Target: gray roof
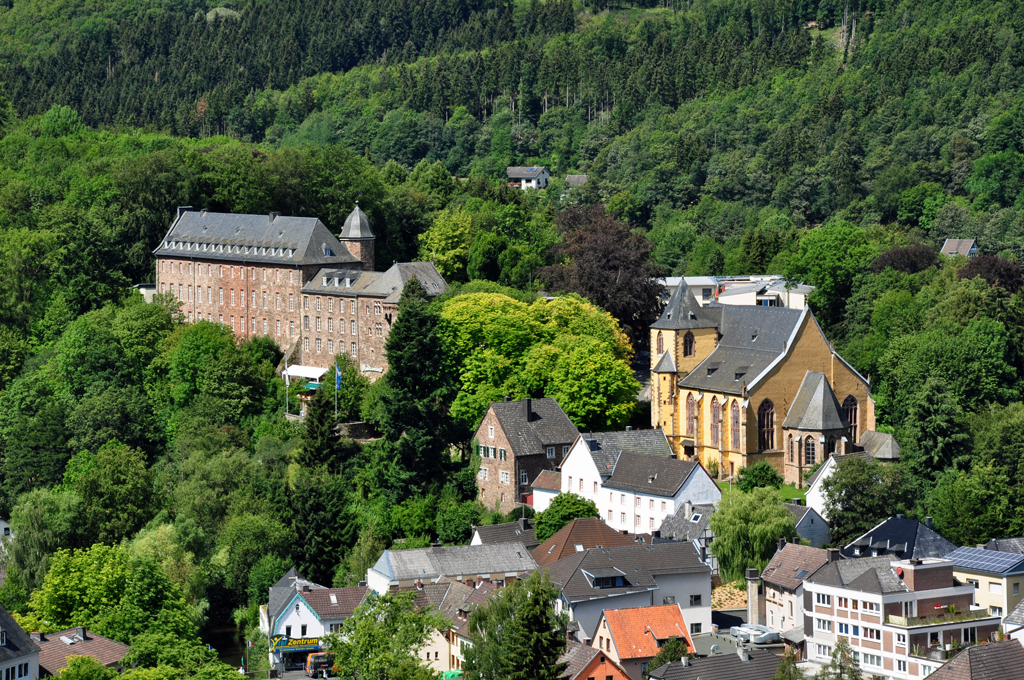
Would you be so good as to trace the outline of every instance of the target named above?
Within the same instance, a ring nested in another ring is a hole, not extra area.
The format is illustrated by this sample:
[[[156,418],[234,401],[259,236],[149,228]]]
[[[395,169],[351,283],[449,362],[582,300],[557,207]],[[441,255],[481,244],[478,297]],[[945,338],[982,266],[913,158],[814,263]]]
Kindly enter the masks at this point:
[[[326,587],[308,580],[293,566],[269,589],[268,604],[268,614],[271,620],[275,619],[288,604],[296,593],[301,591],[305,588],[314,589],[324,589]]]
[[[690,475],[700,466],[697,461],[684,461],[659,455],[654,455],[622,451],[617,459],[612,476],[602,483],[604,488],[628,491],[636,493],[646,493],[659,496],[674,496],[679,490]]]
[[[882,594],[900,592],[909,592],[909,589],[897,575],[891,566],[894,560],[892,554],[876,557],[867,557],[851,559],[843,559],[824,565],[804,580],[809,583],[846,588],[855,591],[876,594]]]
[[[525,520],[485,526],[477,526],[473,529],[479,536],[483,545],[491,545],[499,543],[520,542],[529,550],[539,545],[540,541],[536,539],[534,522],[530,518]]]
[[[532,179],[541,175],[546,169],[544,166],[531,166],[527,167],[521,166],[509,166],[507,169],[507,176],[512,179],[517,179],[521,178]]]
[[[1019,574],[1024,573],[1024,555],[1017,553],[999,551],[976,547],[960,547],[944,556],[945,558],[953,562],[954,566],[967,571],[981,571],[993,574],[1004,575]]]
[[[632,593],[654,590],[658,588],[654,576],[663,575],[707,572],[710,576],[710,567],[700,561],[700,556],[691,542],[669,542],[650,545],[637,544],[628,546],[589,549],[558,561],[546,567],[552,582],[561,590],[564,597],[571,603],[605,598]],[[595,587],[592,582],[596,572],[603,574],[608,569],[617,569],[616,574],[623,574],[626,585],[608,588]]]
[[[18,624],[2,605],[0,608],[0,630],[6,631],[6,645],[0,647],[0,664],[16,660],[31,654],[38,653],[40,648]]]
[[[650,678],[657,680],[768,680],[773,677],[781,661],[781,657],[777,656],[770,651],[762,649],[748,650],[749,660],[741,659],[737,653],[715,655],[702,658],[690,659],[685,667],[681,661],[675,661],[650,672]]]
[[[530,571],[538,566],[521,541],[488,545],[468,546],[445,546],[403,550],[385,550],[372,569],[393,581],[416,580],[435,580],[440,577]]]
[[[860,555],[868,555],[875,551],[897,556],[901,559],[939,557],[944,557],[958,547],[920,522],[900,516],[895,516],[885,520],[843,548],[842,553],[844,557],[856,557],[856,548],[860,548]]]
[[[708,504],[700,504],[691,506],[689,515],[686,512],[686,504],[680,504],[675,513],[663,521],[660,528],[660,532],[663,537],[681,540],[693,540],[699,538],[707,526],[711,515],[716,511],[715,506]],[[698,521],[693,521],[695,517]]]
[[[324,268],[319,270],[302,289],[302,293],[349,297],[362,296],[383,298],[384,302],[398,303],[404,284],[415,276],[429,297],[445,293],[449,287],[432,262],[395,263],[386,272],[364,271],[340,268]]]
[[[1013,537],[1009,538],[992,539],[985,545],[986,549],[1024,554],[1024,537]]]
[[[810,509],[809,506],[802,505],[791,503],[784,503],[785,507],[793,514],[795,523],[798,524],[804,517]]]
[[[588,180],[588,175],[584,174],[566,175],[565,181],[567,185],[571,187],[580,186],[586,184]]]
[[[741,395],[743,386],[754,380],[776,359],[785,353],[787,344],[803,314],[801,310],[778,307],[752,306],[712,306],[705,309],[719,309],[722,317],[719,344],[705,360],[678,383],[682,387]]]
[[[602,477],[613,475],[620,454],[624,451],[666,457],[674,457],[663,430],[657,428],[650,430],[632,430],[597,433],[586,433],[583,437],[589,447],[592,458]]]
[[[842,430],[850,427],[832,389],[823,373],[811,371],[807,371],[783,423],[782,428],[817,431]]]
[[[566,645],[566,649],[560,657],[558,662],[567,664],[566,670],[560,677],[573,680],[582,673],[595,657],[601,653],[599,649],[573,640],[569,640]]]
[[[375,237],[370,221],[366,214],[361,210],[357,203],[354,209],[346,219],[343,226],[340,237],[341,239],[354,240],[371,239]]]
[[[1003,619],[1004,623],[1011,624],[1018,626],[1024,626],[1024,600],[1021,601],[1015,608],[1011,610],[1009,614]]]
[[[901,448],[899,444],[893,435],[872,430],[866,430],[860,438],[859,444],[866,452],[874,458],[880,460],[899,460]]]
[[[551,398],[541,398],[490,403],[490,407],[494,412],[515,456],[520,456],[544,454],[547,446],[572,444],[579,435],[578,430],[562,409],[556,400]]]
[[[976,244],[976,239],[957,239],[947,238],[944,242],[941,248],[940,252],[946,255],[954,255],[959,254],[967,256],[971,250]]]
[[[657,329],[676,330],[705,328],[713,328],[719,325],[721,314],[721,307],[703,307],[698,304],[685,281],[681,279],[674,291],[660,317],[650,328]]]
[[[935,680],[1024,680],[1024,649],[1018,640],[1005,640],[968,647],[930,675]]]
[[[665,352],[655,367],[652,372],[657,373],[676,373],[676,368],[670,352]]]
[[[184,210],[175,221],[160,244],[153,252],[159,257],[178,257],[204,259],[231,260],[244,263],[282,265],[335,265],[335,266],[360,263],[318,218],[224,213]]]

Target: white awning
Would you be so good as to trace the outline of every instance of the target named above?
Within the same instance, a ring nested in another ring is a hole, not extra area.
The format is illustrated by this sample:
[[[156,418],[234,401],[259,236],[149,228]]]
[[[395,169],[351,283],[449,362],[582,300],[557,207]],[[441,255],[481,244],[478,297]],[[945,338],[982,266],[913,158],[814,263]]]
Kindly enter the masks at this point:
[[[322,376],[327,372],[327,368],[321,368],[309,366],[297,365],[291,365],[284,371],[283,375],[287,378],[304,378],[319,381]]]

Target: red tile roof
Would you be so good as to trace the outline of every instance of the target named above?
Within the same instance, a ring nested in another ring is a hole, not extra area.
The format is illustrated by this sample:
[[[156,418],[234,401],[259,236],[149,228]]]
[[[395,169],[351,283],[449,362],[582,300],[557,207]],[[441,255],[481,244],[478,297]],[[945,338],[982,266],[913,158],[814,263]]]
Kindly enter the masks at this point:
[[[659,643],[673,637],[684,638],[691,651],[693,647],[680,607],[676,604],[659,606],[612,610],[605,610],[604,615],[616,649],[621,659],[650,658],[656,656],[659,650]]]
[[[584,550],[600,547],[614,547],[632,545],[636,542],[632,535],[625,535],[596,518],[575,519],[544,542],[532,550],[531,554],[538,565],[545,566]],[[583,546],[579,551],[577,545]]]
[[[350,618],[357,607],[363,602],[370,589],[364,586],[355,587],[315,589],[308,592],[300,593],[305,600],[321,619],[332,620]],[[334,601],[330,600],[333,595]]]
[[[130,650],[128,646],[86,630],[82,640],[83,628],[72,628],[44,635],[45,639],[36,642],[40,648],[39,663],[42,668],[54,675],[67,666],[67,656],[89,656],[104,666],[109,666],[120,662]],[[61,640],[62,637],[74,641],[71,645]]]

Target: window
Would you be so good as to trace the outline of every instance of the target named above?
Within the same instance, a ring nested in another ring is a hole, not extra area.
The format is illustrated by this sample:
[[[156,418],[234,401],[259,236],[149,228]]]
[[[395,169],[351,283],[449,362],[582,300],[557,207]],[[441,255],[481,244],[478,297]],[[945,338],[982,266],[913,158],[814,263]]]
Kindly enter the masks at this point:
[[[649,508],[650,510],[654,510],[655,506],[655,503],[653,499],[650,499],[649,504]]]
[[[996,606],[990,606],[990,614],[994,616],[1003,616],[1003,608]]]
[[[295,322],[290,320],[289,325],[289,336],[291,336],[295,334],[294,330]]]
[[[881,640],[881,631],[878,629],[864,627],[863,632],[863,637],[872,640]]]
[[[610,509],[607,512],[607,520],[610,524],[613,520],[613,513]]]
[[[355,342],[354,341],[351,345],[351,355],[356,357],[357,353],[357,346]]]
[[[702,623],[691,623],[690,630],[691,634],[700,634],[702,631]]]
[[[805,460],[805,465],[810,466],[815,465],[815,443],[813,437],[808,434],[805,438],[804,448]]]
[[[488,454],[489,458],[493,459],[496,457],[495,452],[495,447],[488,447]]]
[[[697,594],[695,595],[689,595],[689,606],[693,607],[697,607],[702,606],[702,594]]]
[[[288,299],[288,310],[290,311],[294,311],[294,295],[290,293],[289,292]]]
[[[316,350],[317,353],[321,353],[321,338],[316,338],[315,342]]]
[[[291,637],[291,631],[292,627],[290,625],[285,627],[285,636],[289,638]]]
[[[489,425],[488,430],[488,437],[491,439],[495,438],[494,437],[494,427]]]
[[[661,501],[661,511],[664,512],[666,511],[666,501]]]
[[[573,479],[571,475],[568,478],[568,489],[571,493],[572,487]]]
[[[816,629],[820,631],[831,633],[832,631],[832,621],[824,619],[816,619]]]
[[[638,508],[642,507],[641,506],[642,501],[640,497],[636,497],[635,500],[637,509]]]
[[[219,288],[219,300],[220,304],[224,304],[224,292],[223,287]]]
[[[548,447],[547,446],[546,451],[547,458],[552,459],[556,458],[555,457],[555,447]]]
[[[328,312],[333,312],[334,310],[334,299],[332,298],[328,298],[327,303],[328,301]]]
[[[621,515],[620,522],[621,524],[625,524],[626,522],[626,513],[622,512]]]
[[[734,399],[731,406],[731,425],[732,447],[735,450],[739,450],[740,446],[740,413],[738,401]]]
[[[316,299],[316,311],[321,311],[321,297],[317,296]]]
[[[304,351],[308,351],[309,349],[309,339],[307,336],[305,339],[304,337],[303,347]]]
[[[641,525],[641,518],[640,516],[636,516],[635,520],[635,524],[638,529]]]
[[[524,470],[520,471],[520,484],[525,485],[529,483],[528,477],[528,473]]]
[[[837,608],[849,609],[849,602],[848,598],[844,597],[837,597]]]
[[[831,595],[820,593],[816,593],[816,604],[822,606],[831,607]]]
[[[717,448],[721,446],[721,409],[716,396],[711,400],[711,422],[710,427],[711,441],[711,445]]]
[[[504,461],[506,460],[506,450],[503,448],[499,448],[498,451],[498,456],[499,460]]]
[[[655,526],[655,521],[653,517],[649,519],[649,528],[652,530],[654,530]]]
[[[1014,596],[1018,596],[1019,594],[1019,583],[1014,583],[1013,585],[1013,589],[1012,591]]]
[[[967,644],[977,644],[977,627],[971,627],[969,628],[964,628],[962,631],[962,643]]]
[[[334,354],[334,342],[332,339],[328,339],[327,342],[328,353],[332,355]]]
[[[976,579],[966,579],[967,583],[973,585],[975,589],[979,589],[979,581]]]
[[[907,673],[907,662],[904,660],[896,660],[896,668],[898,672]]]
[[[510,484],[510,471],[500,471],[500,482],[507,485]]]
[[[989,593],[992,594],[1003,595],[1003,586],[1001,582],[991,582],[990,580],[989,584]]]
[[[307,315],[303,317],[303,329],[307,331],[310,329],[309,318],[308,314]]]
[[[620,505],[625,505],[626,494],[620,494]]]
[[[317,332],[321,331],[321,317],[316,317],[315,322],[315,326]]]
[[[224,319],[223,315],[219,315],[218,318],[218,323],[223,324],[224,324]]]
[[[598,482],[595,481],[593,484],[593,493],[596,494],[598,493]]]
[[[275,293],[276,310],[281,310],[280,294],[281,293]]]
[[[850,624],[840,622],[836,625],[838,626],[838,633],[842,635],[850,635]]]
[[[882,667],[882,658],[878,655],[867,653],[862,654],[862,661],[864,665],[875,666]]]
[[[684,357],[690,357],[695,355],[695,345],[693,333],[688,331],[684,336],[683,345],[683,353]]]
[[[695,433],[696,425],[696,411],[695,400],[692,393],[687,395],[686,410],[686,434],[692,437]]]
[[[769,400],[764,400],[759,407],[758,412],[758,446],[760,451],[775,449],[774,432],[775,411],[773,403]]]
[[[858,403],[856,398],[851,394],[846,397],[842,406],[844,415],[851,428],[851,441],[856,443],[858,428]]]
[[[660,355],[664,353],[664,341],[662,332],[658,331],[656,338],[657,354]]]
[[[906,646],[906,634],[902,633],[896,633],[896,646]]]
[[[333,318],[328,317],[327,322],[327,329],[329,333],[333,333]]]
[[[789,434],[788,441],[788,445],[789,462],[794,464],[794,451],[793,436]]]
[[[820,645],[816,645],[816,650],[818,658],[823,658],[827,659],[831,657],[832,652],[832,648],[826,645],[822,645],[818,644]]]
[[[308,625],[304,624],[301,627],[301,636],[304,637],[307,635],[307,626]]]
[[[562,448],[562,454],[563,456],[568,454],[569,449],[569,445],[563,445]]]
[[[488,468],[481,467],[478,474],[478,478],[483,481],[488,481],[489,475]]]
[[[585,481],[581,478],[579,481],[579,491],[582,492],[583,492],[584,482]]]
[[[876,613],[880,612],[880,604],[875,602],[862,601],[861,603],[863,611],[868,612],[872,612]]]
[[[235,289],[230,289],[230,302],[231,306],[235,306]]]

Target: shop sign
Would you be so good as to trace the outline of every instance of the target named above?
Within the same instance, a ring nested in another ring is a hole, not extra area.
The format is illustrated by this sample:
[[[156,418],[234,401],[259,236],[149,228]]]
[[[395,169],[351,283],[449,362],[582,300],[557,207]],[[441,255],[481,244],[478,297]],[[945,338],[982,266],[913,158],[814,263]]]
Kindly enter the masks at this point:
[[[277,652],[319,651],[319,638],[314,637],[300,638],[289,638],[285,636],[279,635],[271,638],[270,642],[272,651]]]

